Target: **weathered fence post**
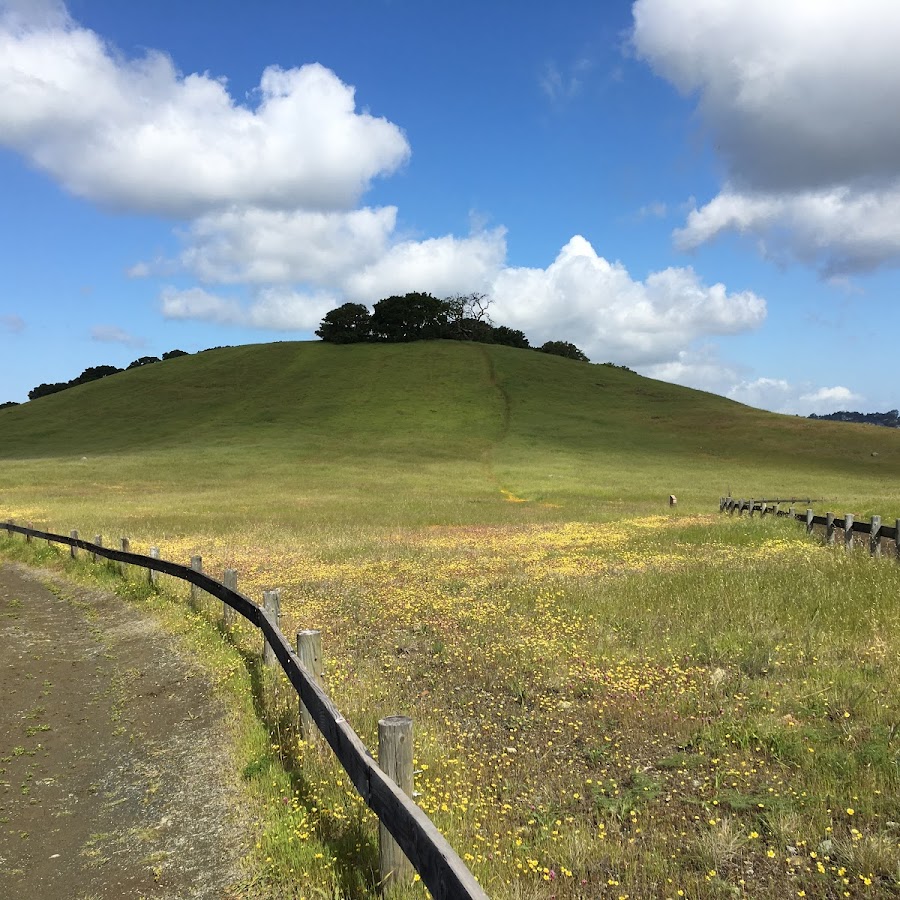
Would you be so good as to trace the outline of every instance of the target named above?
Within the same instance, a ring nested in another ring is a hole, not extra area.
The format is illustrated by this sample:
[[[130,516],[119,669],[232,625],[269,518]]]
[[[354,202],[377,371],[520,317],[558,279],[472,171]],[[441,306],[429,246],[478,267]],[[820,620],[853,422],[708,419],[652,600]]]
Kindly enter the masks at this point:
[[[760,501],[761,518],[765,517],[767,511],[767,507],[766,502],[764,499]]]
[[[8,519],[6,524],[9,526],[13,526],[14,524],[14,520],[10,518],[11,519]],[[11,530],[7,530],[7,534],[9,538],[13,538],[14,534]]]
[[[102,535],[98,534],[94,536],[93,543],[98,547],[103,547]],[[99,557],[97,553],[92,552],[91,556],[92,558],[92,562],[96,563]]]
[[[806,530],[807,534],[812,534],[813,530],[813,520],[814,516],[812,508],[807,508],[806,513]]]
[[[70,545],[70,559],[77,559],[77,547],[74,545]],[[73,529],[70,533],[70,537],[75,540],[78,540],[78,531]]]
[[[900,519],[896,519],[895,524],[895,550],[898,560],[900,560]]]
[[[750,499],[749,504],[749,514],[752,519],[754,511],[755,503],[755,499]]]
[[[265,591],[263,594],[263,608],[270,613],[274,620],[276,626],[280,626],[280,589]],[[263,660],[266,665],[272,667],[277,666],[277,659],[274,650],[264,636],[263,641]]]
[[[844,517],[844,540],[845,550],[850,551],[853,547],[854,539],[853,532],[854,514],[846,513]]]
[[[796,515],[795,506],[791,505],[788,510],[788,514],[792,519],[796,519]]]
[[[223,628],[229,630],[234,627],[236,620],[236,612],[231,606],[223,601]],[[225,569],[223,575],[223,584],[228,588],[237,592],[237,571],[234,569]]]
[[[779,511],[779,505],[778,501],[773,503],[772,511],[773,515],[777,517],[782,514]]]
[[[835,542],[835,530],[834,521],[835,517],[833,513],[829,512],[826,515],[826,544],[829,546],[833,546]]]
[[[405,716],[390,716],[378,721],[379,748],[378,765],[409,797],[413,796],[413,720]],[[413,868],[408,860],[383,824],[379,825],[380,870],[382,888],[386,890],[409,883],[413,876]]]
[[[297,654],[301,662],[318,686],[324,687],[323,677],[324,667],[322,652],[321,632],[317,630],[302,630],[297,632],[296,637]],[[302,738],[308,742],[314,740],[318,730],[309,712],[300,699],[299,704],[299,712]]]
[[[199,602],[201,591],[193,582],[190,586],[190,605],[192,610],[199,611]],[[190,564],[190,568],[197,572],[203,573],[202,557],[198,555],[191,557]]]
[[[25,537],[26,543],[30,544],[33,540],[33,536],[30,534],[26,534]],[[34,528],[33,522],[27,522],[26,526],[29,530]]]
[[[882,521],[880,516],[874,515],[872,517],[870,531],[870,552],[873,557],[881,557],[881,531]]]
[[[126,537],[120,537],[120,548],[122,552],[130,553],[130,540]],[[128,566],[125,562],[119,562],[119,570],[122,577],[127,577]]]
[[[148,582],[151,586],[157,584],[159,572],[151,568],[148,568]],[[157,547],[150,547],[148,555],[153,559],[160,560],[160,549]]]

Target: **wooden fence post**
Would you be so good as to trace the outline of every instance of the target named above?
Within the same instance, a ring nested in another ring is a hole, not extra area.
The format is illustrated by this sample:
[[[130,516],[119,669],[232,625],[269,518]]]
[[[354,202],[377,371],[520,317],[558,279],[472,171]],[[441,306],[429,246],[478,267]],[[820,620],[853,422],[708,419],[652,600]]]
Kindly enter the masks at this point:
[[[130,540],[126,537],[120,537],[120,548],[122,552],[130,552]],[[119,570],[122,577],[127,577],[128,565],[122,561],[119,565]]]
[[[321,631],[316,630],[302,630],[297,632],[296,637],[297,654],[301,662],[318,685],[324,688],[324,682],[323,678],[324,668],[322,653]],[[312,742],[318,733],[318,729],[301,699],[298,704],[302,738],[308,742]]]
[[[813,534],[813,520],[814,516],[812,508],[807,508],[806,513],[806,530],[807,534]]]
[[[854,540],[853,531],[854,514],[846,513],[844,519],[844,540],[845,550],[850,551],[853,547]]]
[[[148,581],[150,585],[155,585],[158,581],[159,572],[153,569],[148,569]],[[158,547],[151,547],[149,551],[149,556],[154,559],[160,559],[160,551]]]
[[[280,589],[265,591],[263,594],[263,608],[271,614],[274,619],[276,626],[280,626]],[[266,665],[272,667],[277,666],[277,659],[274,650],[264,636],[263,641],[263,660]]]
[[[236,622],[236,612],[232,607],[223,601],[223,628],[229,630],[233,628]],[[223,575],[223,582],[226,587],[237,592],[237,571],[234,569],[225,569]]]
[[[778,501],[773,503],[772,511],[773,515],[777,517],[782,514],[779,511],[779,505]]]
[[[77,547],[74,545],[70,545],[70,559],[77,559]],[[79,539],[78,538],[78,531],[73,529],[70,533],[70,537],[75,540]]]
[[[7,530],[7,535],[11,540],[14,536],[14,534],[11,530]],[[15,524],[13,519],[8,519],[7,521],[7,525],[11,526]]]
[[[835,542],[835,530],[834,521],[835,517],[833,513],[829,512],[826,515],[826,544],[829,546],[833,546]]]
[[[881,516],[873,515],[872,517],[870,531],[870,552],[873,557],[881,557],[881,529],[882,523]]]
[[[378,721],[379,746],[378,765],[409,797],[413,796],[413,720],[405,716],[390,716]],[[384,890],[410,883],[413,876],[412,866],[383,824],[379,824],[379,837],[381,886]]]
[[[895,524],[895,549],[898,560],[900,560],[900,519],[896,519]]]
[[[796,517],[795,507],[792,504],[789,508],[788,512],[789,516],[793,519],[797,518]]]
[[[199,602],[201,591],[195,584],[190,584],[190,598],[189,600],[191,609],[195,611],[199,611]],[[190,568],[197,572],[203,572],[202,557],[198,555],[191,557],[190,564]]]
[[[766,515],[767,509],[766,501],[764,499],[760,501],[761,519]]]
[[[25,537],[26,543],[30,544],[33,540],[33,536],[30,534],[26,534]],[[32,522],[27,522],[26,525],[27,528],[31,529],[35,528]]]
[[[98,534],[94,536],[93,542],[96,546],[101,547],[103,546],[102,535]],[[99,558],[98,554],[92,552],[92,562],[96,563]]]
[[[755,503],[755,499],[751,499],[749,502],[749,514],[752,519],[754,511]]]

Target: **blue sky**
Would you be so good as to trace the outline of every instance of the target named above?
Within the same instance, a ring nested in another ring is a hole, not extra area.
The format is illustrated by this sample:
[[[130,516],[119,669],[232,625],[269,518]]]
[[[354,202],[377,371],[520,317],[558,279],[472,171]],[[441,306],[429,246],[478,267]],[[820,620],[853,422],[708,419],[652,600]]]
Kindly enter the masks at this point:
[[[523,329],[533,342],[570,339],[591,356],[770,409],[803,414],[841,409],[883,410],[900,405],[892,380],[900,254],[900,121],[892,111],[900,94],[900,6],[891,0],[758,0],[652,0],[565,3],[299,2],[218,0],[124,4],[107,0],[0,0],[0,346],[6,399],[22,401],[36,384],[70,379],[92,364],[126,365],[136,357],[229,344],[309,338],[327,308],[415,290],[489,293],[494,321]]]

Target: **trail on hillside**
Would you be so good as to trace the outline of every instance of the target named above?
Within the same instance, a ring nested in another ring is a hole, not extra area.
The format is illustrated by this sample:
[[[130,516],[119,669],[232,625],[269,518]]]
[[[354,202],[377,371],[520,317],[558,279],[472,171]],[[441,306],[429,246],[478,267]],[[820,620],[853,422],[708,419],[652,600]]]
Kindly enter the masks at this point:
[[[223,712],[203,674],[152,619],[113,595],[74,586],[46,573],[1,563],[0,574],[0,897],[71,898],[218,898],[230,896],[228,886],[236,881],[247,829],[234,812],[240,808],[227,750]]]
[[[483,452],[483,460],[488,478],[495,484],[500,492],[512,496],[509,492],[504,490],[494,468],[494,452],[497,446],[505,440],[509,433],[511,421],[511,401],[508,393],[497,377],[496,370],[493,359],[484,345],[477,345],[486,365],[489,385],[499,394],[501,401],[501,425],[499,435]]]

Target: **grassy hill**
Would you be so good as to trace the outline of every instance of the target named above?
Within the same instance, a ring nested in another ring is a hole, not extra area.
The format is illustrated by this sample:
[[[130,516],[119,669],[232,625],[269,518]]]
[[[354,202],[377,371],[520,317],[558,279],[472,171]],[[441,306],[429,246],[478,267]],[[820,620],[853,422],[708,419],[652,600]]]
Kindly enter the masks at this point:
[[[233,481],[271,498],[274,516],[293,518],[284,491],[326,517],[388,517],[412,493],[432,498],[420,515],[440,521],[496,520],[499,506],[512,497],[562,510],[558,516],[605,517],[654,509],[673,491],[688,508],[707,511],[723,493],[822,497],[858,513],[900,514],[900,492],[893,484],[900,467],[900,435],[896,431],[776,415],[745,407],[722,397],[647,379],[630,372],[506,347],[441,341],[409,344],[336,346],[320,343],[282,343],[221,349],[132,370],[0,412],[0,459],[9,460],[0,483],[8,492],[25,482],[70,494],[76,482],[87,480],[94,490],[131,480],[148,497],[177,488],[227,489],[232,509],[241,502],[227,486]],[[526,519],[531,515],[526,502],[514,515]]]

